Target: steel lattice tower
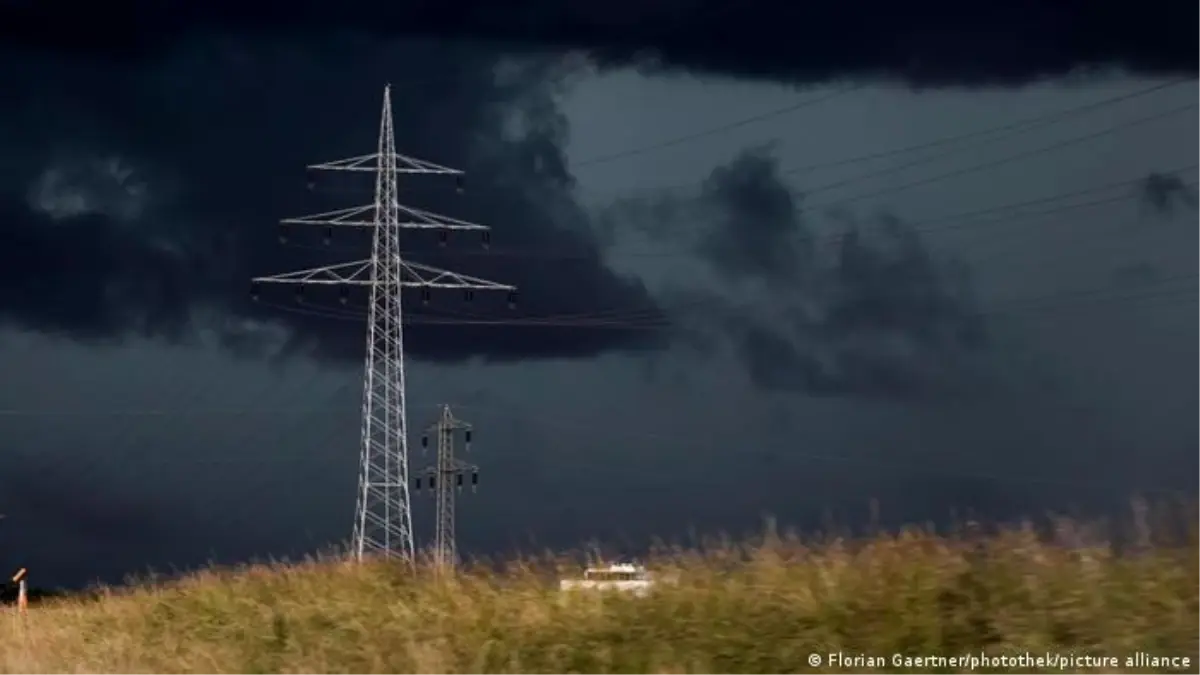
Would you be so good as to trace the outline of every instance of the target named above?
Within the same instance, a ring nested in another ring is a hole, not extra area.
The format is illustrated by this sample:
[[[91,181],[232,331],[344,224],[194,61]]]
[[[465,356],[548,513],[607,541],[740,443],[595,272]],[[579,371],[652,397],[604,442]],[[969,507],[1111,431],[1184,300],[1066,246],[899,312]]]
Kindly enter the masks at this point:
[[[282,225],[325,225],[327,243],[336,227],[374,228],[370,259],[252,279],[252,293],[257,297],[258,284],[292,284],[297,286],[297,301],[303,301],[303,289],[310,285],[341,286],[341,300],[345,304],[349,286],[368,286],[370,292],[363,388],[359,483],[351,550],[358,560],[376,553],[412,561],[415,553],[410,503],[404,361],[402,288],[419,287],[426,302],[431,289],[462,289],[468,301],[476,290],[508,290],[510,306],[515,300],[515,287],[403,260],[399,236],[403,229],[440,229],[443,243],[448,230],[481,231],[485,246],[490,240],[488,227],[401,205],[397,198],[397,177],[402,174],[456,175],[461,190],[462,171],[396,154],[389,85],[385,87],[377,153],[309,166],[309,170],[376,172],[375,195],[373,204],[280,221]]]
[[[456,517],[456,492],[461,491],[468,473],[472,491],[477,490],[479,471],[478,467],[458,459],[455,455],[456,431],[464,431],[465,451],[470,452],[473,426],[454,417],[449,405],[442,405],[438,421],[428,427],[422,438],[423,449],[428,446],[428,434],[433,433],[437,440],[437,455],[435,464],[421,471],[415,481],[414,486],[419,493],[422,487],[422,478],[436,497],[436,524],[434,550],[435,563],[441,568],[455,565],[457,561],[456,535],[455,531]]]

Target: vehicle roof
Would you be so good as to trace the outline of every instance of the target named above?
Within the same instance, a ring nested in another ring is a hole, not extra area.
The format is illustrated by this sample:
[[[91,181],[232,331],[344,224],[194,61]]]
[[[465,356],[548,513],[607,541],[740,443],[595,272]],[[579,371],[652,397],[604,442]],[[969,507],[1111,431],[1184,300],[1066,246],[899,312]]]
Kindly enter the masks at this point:
[[[643,566],[627,563],[617,563],[604,566],[595,566],[587,568],[587,572],[621,572],[632,573],[645,571]]]

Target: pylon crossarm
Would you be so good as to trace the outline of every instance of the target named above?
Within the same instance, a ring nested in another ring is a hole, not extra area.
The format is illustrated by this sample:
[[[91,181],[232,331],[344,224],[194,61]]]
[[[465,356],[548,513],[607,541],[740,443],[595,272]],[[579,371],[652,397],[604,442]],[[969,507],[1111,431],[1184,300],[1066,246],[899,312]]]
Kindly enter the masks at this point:
[[[395,173],[411,174],[463,175],[462,171],[417,158],[395,154]],[[313,170],[351,171],[369,172],[378,171],[379,153],[365,155],[310,165],[306,168]]]
[[[517,287],[458,273],[417,263],[401,260],[400,265],[407,277],[401,282],[401,286],[410,287],[485,290],[515,291]]]
[[[416,174],[424,173],[446,175],[463,175],[464,171],[448,167],[424,160],[399,154],[394,154],[397,166],[397,171],[405,173]]]
[[[476,472],[480,469],[477,465],[471,464],[457,459],[453,459],[449,472],[461,472],[465,473]],[[431,465],[413,473],[413,478],[420,478],[435,477],[446,472],[445,470],[439,471],[436,465]]]
[[[448,428],[458,430],[473,430],[472,425],[452,417],[446,420],[432,423],[425,428],[426,433],[434,433],[443,428]]]
[[[342,159],[316,164],[308,165],[307,169],[314,170],[368,171],[376,171],[379,155],[377,152],[372,154]]]
[[[280,224],[293,225],[314,225],[360,227],[373,227],[378,225],[375,215],[376,207],[372,204],[280,220]],[[397,226],[408,229],[426,229],[488,231],[490,227],[396,203],[397,210],[411,217],[411,221],[399,221]]]
[[[347,284],[352,285],[371,285],[375,283],[372,278],[370,260],[366,260],[295,271],[272,276],[258,277],[251,280],[256,283],[331,285]]]
[[[333,211],[281,220],[281,224],[316,225],[339,226],[368,227],[376,225],[374,217],[375,205],[368,205],[341,209]],[[355,219],[361,216],[367,216],[367,219]]]
[[[490,227],[458,219],[403,205],[399,204],[395,205],[399,211],[406,214],[415,220],[408,222],[401,221],[397,224],[402,228],[415,229],[438,229],[483,231],[490,230]]]

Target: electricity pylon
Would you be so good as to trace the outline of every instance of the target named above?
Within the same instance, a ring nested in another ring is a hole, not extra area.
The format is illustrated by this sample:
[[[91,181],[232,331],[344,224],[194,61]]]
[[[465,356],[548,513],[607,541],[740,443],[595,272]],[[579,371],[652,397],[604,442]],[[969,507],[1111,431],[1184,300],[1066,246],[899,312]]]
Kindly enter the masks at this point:
[[[363,390],[358,493],[351,545],[352,554],[360,561],[373,553],[412,561],[415,554],[409,488],[404,362],[402,288],[420,287],[423,300],[428,302],[431,289],[461,289],[469,301],[476,290],[508,290],[510,307],[515,300],[515,287],[401,259],[400,232],[405,229],[438,229],[444,244],[448,230],[481,231],[485,247],[490,240],[488,227],[401,205],[397,199],[397,177],[401,174],[456,175],[461,192],[463,171],[396,154],[389,85],[385,87],[377,153],[308,166],[309,171],[376,172],[373,204],[280,221],[282,225],[320,225],[326,227],[325,242],[331,240],[334,227],[375,228],[370,259],[252,279],[252,294],[257,297],[258,284],[296,284],[298,301],[303,301],[303,288],[312,285],[340,286],[342,303],[347,302],[349,286],[364,286],[370,289]]]
[[[449,405],[442,405],[439,420],[428,427],[422,438],[422,447],[427,448],[430,433],[434,433],[437,440],[437,452],[436,463],[420,472],[415,480],[415,489],[420,493],[423,478],[428,488],[436,495],[436,525],[434,549],[435,563],[440,569],[457,563],[456,535],[455,530],[456,517],[455,508],[456,492],[462,490],[465,476],[469,474],[472,492],[478,488],[479,467],[458,459],[455,455],[455,431],[464,431],[465,449],[469,453],[473,429],[470,424],[454,417]]]

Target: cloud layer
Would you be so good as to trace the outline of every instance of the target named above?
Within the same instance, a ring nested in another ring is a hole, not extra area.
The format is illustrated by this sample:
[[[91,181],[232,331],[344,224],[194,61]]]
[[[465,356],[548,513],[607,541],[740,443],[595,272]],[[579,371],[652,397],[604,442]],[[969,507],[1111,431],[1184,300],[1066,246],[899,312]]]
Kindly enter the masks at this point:
[[[610,209],[605,220],[641,230],[653,239],[693,250],[702,267],[673,276],[661,288],[663,303],[675,313],[679,325],[696,332],[691,344],[729,350],[759,388],[832,396],[846,395],[904,397],[935,395],[963,387],[973,359],[986,346],[984,321],[974,298],[965,268],[934,259],[914,230],[889,216],[865,224],[845,216],[830,229],[814,227],[813,216],[802,211],[802,198],[782,180],[777,160],[768,148],[750,149],[712,172],[696,196],[625,202]]]
[[[1197,71],[1196,42],[1197,7],[1172,0],[1125,2],[983,0],[971,3],[928,0],[900,4],[867,0],[814,3],[741,3],[728,0],[684,0],[602,3],[568,3],[533,0],[504,3],[469,1],[452,4],[350,0],[343,2],[243,3],[224,0],[162,4],[139,0],[71,7],[72,22],[61,21],[62,2],[6,3],[0,14],[0,43],[85,53],[94,57],[138,58],[167,49],[182,38],[200,33],[312,36],[336,31],[385,37],[459,38],[495,41],[513,49],[581,48],[611,66],[648,62],[689,71],[799,81],[868,76],[897,77],[917,84],[1014,83],[1091,67],[1120,67],[1140,72],[1192,74]]]
[[[406,153],[468,170],[468,192],[461,196],[443,179],[415,179],[402,186],[402,199],[417,206],[492,225],[496,248],[576,251],[575,260],[539,264],[485,255],[478,236],[453,238],[444,249],[432,234],[417,232],[403,244],[417,260],[521,287],[520,314],[545,315],[654,304],[637,283],[619,278],[605,267],[589,234],[588,216],[575,201],[562,153],[567,126],[556,108],[557,86],[544,69],[557,61],[518,63],[498,77],[496,52],[418,44],[384,46],[372,41],[335,40],[300,46],[289,42],[225,41],[213,38],[186,43],[154,60],[116,66],[31,57],[25,69],[0,75],[7,93],[0,140],[8,150],[0,172],[0,320],[81,339],[116,339],[131,332],[177,340],[192,339],[204,328],[241,349],[279,336],[263,325],[280,321],[326,359],[359,359],[362,351],[361,321],[357,325],[271,307],[293,303],[290,291],[264,298],[266,307],[250,304],[249,278],[365,258],[370,250],[362,231],[339,232],[326,248],[320,228],[296,228],[285,246],[278,241],[278,219],[371,202],[372,182],[333,179],[305,192],[305,164],[374,151],[383,81],[397,82],[394,103],[398,142]],[[654,344],[655,335],[540,327],[460,325],[416,325],[408,342],[415,355],[436,359],[569,357]],[[441,316],[508,317],[503,295],[466,305],[460,295],[448,291],[423,310]],[[309,302],[338,308],[337,294],[316,295]],[[57,86],[62,81],[79,82],[78,89]]]

